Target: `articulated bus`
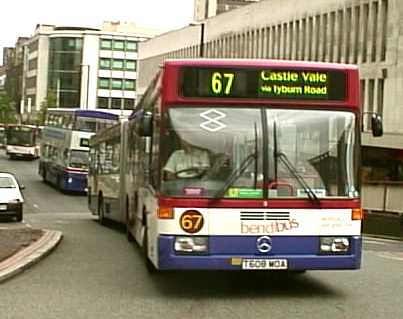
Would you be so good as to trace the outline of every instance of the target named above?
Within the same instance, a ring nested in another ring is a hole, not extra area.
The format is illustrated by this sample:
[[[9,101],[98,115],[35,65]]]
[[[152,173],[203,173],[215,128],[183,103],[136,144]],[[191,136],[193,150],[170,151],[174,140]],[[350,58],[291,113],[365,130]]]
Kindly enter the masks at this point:
[[[111,126],[119,121],[119,115],[101,111],[74,109],[48,109],[47,119],[42,133],[41,146],[41,156],[39,166],[39,174],[45,182],[49,182],[62,191],[86,192],[87,188],[87,182],[89,155],[89,138],[96,133],[96,131],[106,127]]]
[[[103,181],[120,194],[114,199],[119,205],[106,204],[103,192],[92,190],[91,198],[92,210],[101,215],[99,219],[115,218],[126,223],[128,238],[137,242],[143,249],[149,270],[189,269],[254,270],[282,270],[295,271],[337,269],[359,269],[361,264],[361,226],[363,215],[360,198],[360,135],[361,119],[359,79],[358,68],[352,65],[272,60],[224,59],[165,60],[160,70],[148,88],[127,122],[94,141],[92,178],[117,179],[119,175],[119,183]],[[373,115],[373,136],[381,136],[382,126],[380,117]]]
[[[23,158],[38,159],[40,152],[40,137],[41,133],[39,127],[33,125],[15,124],[8,124],[5,128],[5,133],[6,153],[10,159],[19,158]]]
[[[123,129],[126,122],[123,118],[120,122],[108,128],[103,129],[91,137],[90,142],[90,163],[88,177],[88,206],[93,215],[98,215],[100,224],[105,224],[106,220],[122,223],[126,221],[125,217],[124,202],[122,203],[124,197],[119,195],[125,193],[124,186],[125,174],[124,161],[122,157],[125,153],[122,146],[127,144],[124,139]]]

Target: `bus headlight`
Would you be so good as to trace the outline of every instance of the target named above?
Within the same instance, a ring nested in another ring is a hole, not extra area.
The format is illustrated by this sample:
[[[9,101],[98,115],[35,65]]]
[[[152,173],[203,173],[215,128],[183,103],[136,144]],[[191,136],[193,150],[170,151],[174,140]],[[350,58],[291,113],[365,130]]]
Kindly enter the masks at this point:
[[[68,182],[69,184],[73,182],[73,180],[70,176],[68,179]]]
[[[335,254],[346,253],[349,251],[350,247],[350,242],[349,238],[345,237],[321,237],[320,240],[320,253],[325,254]]]
[[[175,238],[174,248],[176,252],[181,253],[189,253],[187,254],[196,253],[194,254],[201,253],[207,253],[208,251],[208,239],[207,237],[185,236],[179,236]]]

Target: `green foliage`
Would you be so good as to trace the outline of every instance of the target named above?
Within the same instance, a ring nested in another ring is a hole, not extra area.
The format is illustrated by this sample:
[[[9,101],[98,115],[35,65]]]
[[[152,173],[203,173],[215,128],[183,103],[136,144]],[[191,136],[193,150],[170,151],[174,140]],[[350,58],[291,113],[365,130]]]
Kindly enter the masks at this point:
[[[15,123],[16,121],[16,113],[15,104],[12,100],[5,92],[1,91],[0,92],[0,123],[5,123],[3,124],[11,123]]]
[[[48,94],[44,100],[42,101],[40,109],[37,115],[37,123],[35,123],[39,126],[43,126],[45,123],[46,118],[47,114],[47,109],[50,107],[55,107],[56,105],[56,101],[57,101],[55,93],[49,91]]]

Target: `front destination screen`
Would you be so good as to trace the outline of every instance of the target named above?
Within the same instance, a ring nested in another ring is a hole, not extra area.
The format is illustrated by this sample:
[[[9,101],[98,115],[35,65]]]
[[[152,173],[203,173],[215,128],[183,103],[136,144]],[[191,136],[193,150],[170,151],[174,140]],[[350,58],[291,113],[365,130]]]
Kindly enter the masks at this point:
[[[263,69],[237,68],[185,67],[181,73],[181,94],[185,97],[221,98],[284,99],[323,100],[346,100],[346,74],[342,71],[310,70],[300,69],[281,69],[271,68]]]

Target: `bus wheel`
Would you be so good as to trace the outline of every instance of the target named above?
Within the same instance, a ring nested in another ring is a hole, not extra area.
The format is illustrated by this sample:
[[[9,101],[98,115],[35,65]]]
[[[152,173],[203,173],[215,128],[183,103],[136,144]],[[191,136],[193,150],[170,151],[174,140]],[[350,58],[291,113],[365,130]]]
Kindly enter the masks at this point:
[[[104,212],[104,206],[102,197],[101,196],[98,205],[98,220],[101,225],[105,225],[106,224]]]
[[[44,169],[43,168],[42,177],[43,182],[47,183],[46,182],[46,170]]]
[[[144,256],[146,265],[146,268],[149,273],[156,273],[157,271],[157,270],[148,257],[148,241],[147,228],[148,227],[144,226],[144,231],[142,245],[142,252]]]
[[[59,176],[57,179],[57,186],[60,191],[63,192],[64,190],[62,183],[62,180]]]
[[[126,228],[126,237],[129,242],[133,242],[134,240],[134,238],[130,230],[131,224],[130,224],[128,208],[128,201],[126,204],[126,218],[125,222]]]

